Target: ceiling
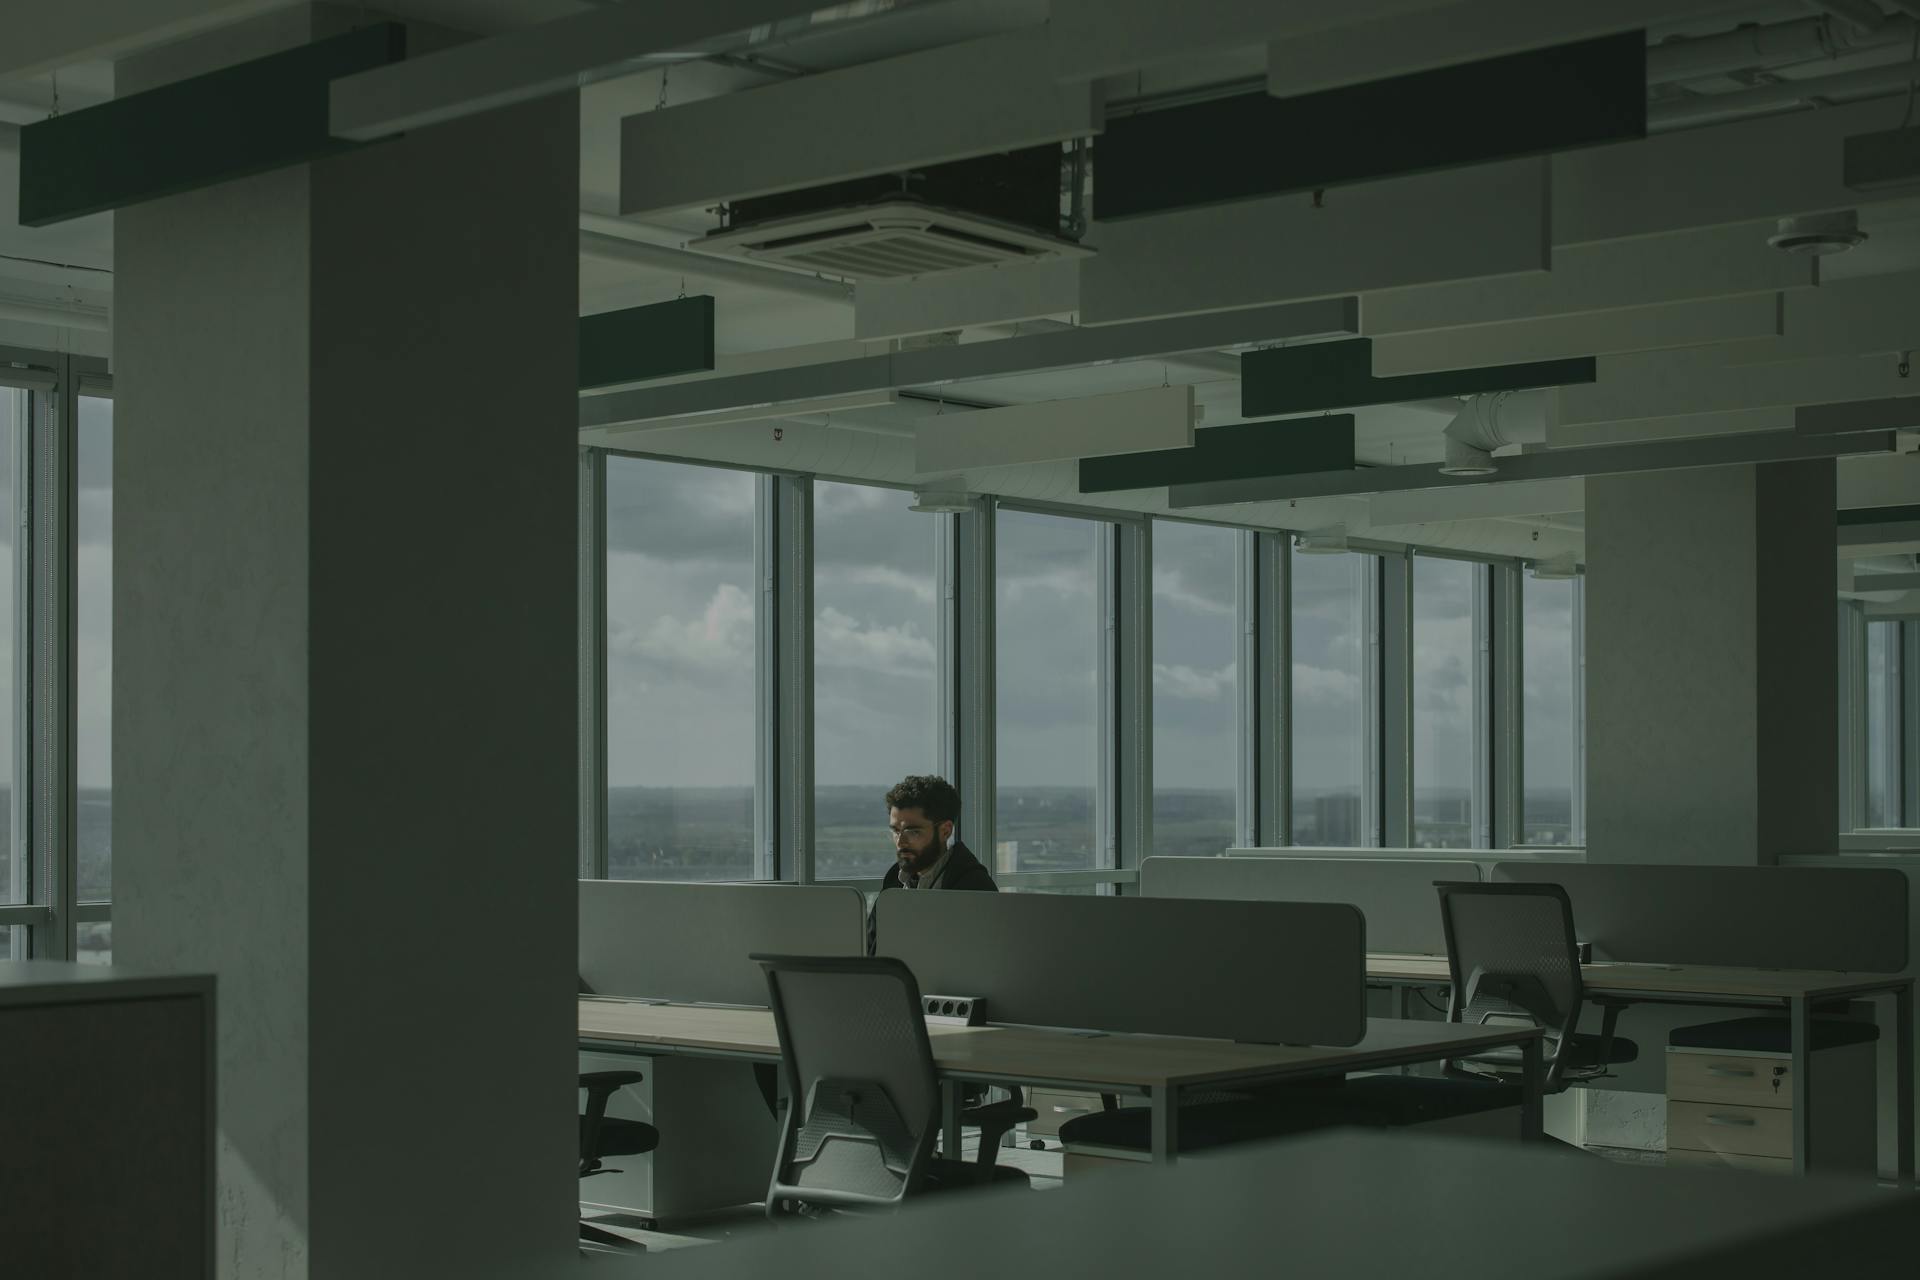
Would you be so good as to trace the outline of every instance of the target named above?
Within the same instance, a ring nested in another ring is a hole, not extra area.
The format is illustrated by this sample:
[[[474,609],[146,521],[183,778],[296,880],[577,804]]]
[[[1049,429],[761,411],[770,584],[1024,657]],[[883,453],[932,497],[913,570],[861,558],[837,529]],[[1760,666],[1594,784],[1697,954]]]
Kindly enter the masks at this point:
[[[1047,0],[872,0],[839,9],[860,19],[830,33],[757,42],[739,53],[601,80],[581,90],[581,210],[592,232],[675,250],[713,229],[716,215],[699,206],[620,217],[620,133],[623,119],[1039,25],[1049,17]],[[1721,58],[1710,75],[1653,83],[1649,100],[1657,107],[1725,99],[1724,115],[1674,133],[1742,139],[1766,168],[1766,130],[1780,131],[1783,169],[1803,163],[1787,139],[1814,117],[1899,123],[1906,100],[1898,69],[1909,64],[1914,17],[1883,0],[1879,25],[1855,23],[1870,0],[1823,11],[1819,4],[1672,5],[1679,18],[1647,27],[1656,55],[1744,38],[1761,48],[1745,66]],[[586,433],[583,440],[668,455],[788,468],[897,484],[915,484],[912,428],[947,396],[975,405],[1028,404],[1172,384],[1192,384],[1202,429],[1241,421],[1237,348],[984,378],[932,388],[889,409],[665,431]],[[1716,379],[1723,351],[1763,365],[1789,404],[1799,375],[1809,389],[1832,388],[1842,356],[1870,357],[1920,342],[1920,306],[1908,320],[1849,301],[1848,287],[1911,273],[1920,298],[1920,190],[1854,201],[1865,242],[1820,262],[1819,285],[1782,291],[1781,359],[1767,356],[1770,340],[1691,344],[1635,354],[1632,334],[1601,356],[1601,376],[1658,408],[1656,392],[1677,378],[1730,387],[1725,405],[1689,399],[1685,413],[1642,412],[1615,429],[1657,440],[1708,429],[1719,410],[1750,409],[1739,379]],[[580,260],[581,313],[590,314],[704,292],[716,297],[718,380],[735,370],[888,350],[887,340],[858,343],[851,300],[802,295],[774,267],[701,276],[699,259],[656,257],[649,264],[588,252]],[[0,345],[110,352],[111,216],[35,230],[12,226],[17,148],[0,136]],[[1259,502],[1181,512],[1187,516],[1302,530],[1344,523],[1350,536],[1479,553],[1548,557],[1582,552],[1579,509],[1507,514],[1517,503],[1489,499],[1481,516],[1470,493],[1449,499],[1450,518],[1377,524],[1367,496]],[[146,7],[102,2],[100,47],[77,42],[56,73],[0,58],[0,122],[29,123],[49,112],[57,83],[61,110],[75,110],[112,97],[114,58],[277,5],[209,0],[154,0]],[[1223,86],[1244,88],[1269,65],[1266,46],[1217,44],[1150,58],[1099,83],[1110,116]],[[1439,462],[1448,405],[1430,400],[1355,409],[1357,461],[1378,468]],[[973,470],[942,481],[1020,499],[1167,512],[1165,489],[1080,496],[1070,461]],[[595,9],[577,0],[415,0],[385,7],[406,17],[488,37]],[[1841,502],[1898,497],[1913,471],[1900,456],[1843,462]],[[1429,10],[1443,0],[1302,5],[1337,27],[1359,11]],[[1028,315],[957,325],[959,342],[990,342],[1037,329]],[[1734,213],[1745,223],[1814,210],[1776,204],[1756,179],[1754,200]],[[1466,338],[1536,343],[1551,325]],[[1222,0],[1191,0],[1195,24],[1233,7]],[[1575,154],[1554,158],[1556,201],[1568,166],[1600,164]],[[138,15],[164,8],[174,25],[142,34]],[[1786,39],[1824,22],[1818,55]],[[1661,290],[1651,285],[1663,305],[1714,299],[1710,284],[1695,297]],[[1554,239],[1552,267],[1565,271],[1579,248]],[[1652,141],[1603,147],[1653,150],[1670,142],[1665,129]],[[1077,307],[1046,313],[1054,325],[1079,322]],[[1774,86],[1815,81],[1796,101]],[[1500,6],[1449,0],[1462,15]],[[1094,216],[1098,218],[1098,141],[1094,142]],[[1410,233],[1421,231],[1419,209],[1408,211]],[[1704,213],[1702,225],[1733,219]]]

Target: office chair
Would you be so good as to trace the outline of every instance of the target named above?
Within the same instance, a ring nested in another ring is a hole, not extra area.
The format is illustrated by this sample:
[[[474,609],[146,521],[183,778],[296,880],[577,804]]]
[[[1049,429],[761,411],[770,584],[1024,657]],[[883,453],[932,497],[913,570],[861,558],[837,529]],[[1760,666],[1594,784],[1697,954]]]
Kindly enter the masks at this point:
[[[643,1075],[635,1071],[600,1071],[579,1074],[579,1086],[588,1093],[586,1109],[579,1117],[579,1177],[583,1179],[601,1173],[621,1172],[602,1165],[605,1157],[644,1154],[656,1148],[660,1137],[657,1128],[643,1122],[605,1116],[610,1096],[620,1088],[641,1082]],[[579,1238],[613,1246],[632,1247],[635,1242],[582,1220],[579,1225]]]
[[[991,1164],[992,1145],[983,1138],[982,1159],[976,1166],[932,1155],[940,1124],[940,1093],[916,981],[904,964],[890,958],[755,955],[766,973],[790,1100],[783,1117],[767,1199],[767,1216],[776,1217],[793,1201],[818,1206],[894,1206],[911,1194],[1001,1182],[1027,1183],[1024,1173]]]
[[[1564,887],[1550,883],[1498,883],[1436,882],[1450,966],[1449,1021],[1458,1023],[1529,1022],[1543,1029],[1544,1093],[1556,1093],[1574,1082],[1606,1077],[1611,1066],[1635,1061],[1639,1053],[1635,1042],[1615,1035],[1619,1004],[1603,1004],[1602,1030],[1596,1037],[1576,1030],[1584,995],[1571,903]],[[1510,1047],[1447,1062],[1449,1076],[1493,1080],[1512,1077],[1521,1067],[1521,1051]]]

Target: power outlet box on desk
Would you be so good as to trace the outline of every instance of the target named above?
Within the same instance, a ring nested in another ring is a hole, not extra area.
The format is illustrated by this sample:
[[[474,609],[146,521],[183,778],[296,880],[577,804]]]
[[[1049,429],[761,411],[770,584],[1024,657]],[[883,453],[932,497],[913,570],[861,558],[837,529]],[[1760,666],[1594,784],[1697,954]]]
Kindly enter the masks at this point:
[[[983,1025],[985,1021],[985,997],[922,994],[923,1011],[927,1022],[935,1024],[973,1026]]]

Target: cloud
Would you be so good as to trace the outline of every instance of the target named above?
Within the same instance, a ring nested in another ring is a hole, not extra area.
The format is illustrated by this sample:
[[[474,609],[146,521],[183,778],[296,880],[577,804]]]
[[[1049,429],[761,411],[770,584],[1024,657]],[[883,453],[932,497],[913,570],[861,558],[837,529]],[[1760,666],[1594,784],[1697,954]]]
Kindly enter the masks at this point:
[[[816,615],[814,647],[816,666],[854,668],[882,674],[920,676],[931,675],[937,659],[934,644],[911,622],[901,625],[866,624],[832,607],[824,607]]]
[[[731,583],[719,583],[698,617],[683,619],[668,614],[655,617],[641,629],[616,623],[610,626],[609,649],[616,654],[704,670],[722,669],[752,662],[754,654],[754,606],[743,590]]]
[[[840,587],[877,587],[910,595],[922,605],[932,606],[937,598],[931,563],[926,574],[918,575],[883,564],[824,564],[815,560],[815,587],[818,594]]]
[[[1218,701],[1235,688],[1235,666],[1227,665],[1215,670],[1198,670],[1186,664],[1166,664],[1155,662],[1153,666],[1153,687],[1156,694],[1175,699],[1209,702]]]
[[[1361,680],[1357,672],[1295,662],[1292,671],[1292,690],[1295,703],[1321,706],[1352,707],[1358,717],[1362,690]]]

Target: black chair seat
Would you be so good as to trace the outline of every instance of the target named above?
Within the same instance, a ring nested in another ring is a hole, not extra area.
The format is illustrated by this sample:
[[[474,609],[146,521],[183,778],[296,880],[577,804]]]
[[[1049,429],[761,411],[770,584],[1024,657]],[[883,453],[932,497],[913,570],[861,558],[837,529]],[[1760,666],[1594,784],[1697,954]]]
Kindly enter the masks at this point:
[[[1638,1045],[1630,1039],[1614,1035],[1609,1045],[1603,1036],[1576,1032],[1566,1050],[1564,1070],[1570,1072],[1588,1071],[1611,1065],[1621,1065],[1636,1061],[1639,1055]],[[1476,1054],[1462,1061],[1471,1064],[1518,1070],[1522,1063],[1522,1052],[1518,1047],[1508,1046]],[[1609,1051],[1602,1057],[1603,1045]]]
[[[652,1151],[658,1146],[660,1135],[655,1126],[637,1121],[607,1117],[599,1121],[599,1139],[596,1150],[592,1154],[601,1158],[642,1154]],[[584,1115],[579,1117],[580,1144],[583,1154],[587,1153],[590,1118]]]
[[[985,1165],[934,1157],[929,1161],[923,1185],[924,1191],[945,1191],[992,1185],[1001,1186],[1011,1185],[1030,1186],[1029,1176],[1020,1169],[994,1164]]]

